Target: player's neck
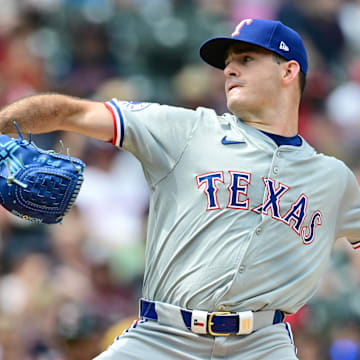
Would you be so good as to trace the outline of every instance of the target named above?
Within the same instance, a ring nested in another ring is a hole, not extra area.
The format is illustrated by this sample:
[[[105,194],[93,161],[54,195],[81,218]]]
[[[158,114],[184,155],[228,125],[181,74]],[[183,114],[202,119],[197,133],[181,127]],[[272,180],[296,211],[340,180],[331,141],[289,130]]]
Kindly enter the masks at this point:
[[[293,110],[294,108],[290,111],[277,111],[279,110],[273,111],[270,110],[255,114],[251,113],[243,114],[238,117],[246,124],[255,128],[266,132],[288,137],[294,136],[298,134],[298,110]]]

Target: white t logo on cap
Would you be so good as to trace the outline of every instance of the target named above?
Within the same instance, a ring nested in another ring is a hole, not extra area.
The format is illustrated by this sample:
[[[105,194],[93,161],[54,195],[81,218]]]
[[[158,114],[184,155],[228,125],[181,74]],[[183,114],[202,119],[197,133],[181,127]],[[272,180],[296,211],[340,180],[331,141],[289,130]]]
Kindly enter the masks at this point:
[[[290,50],[286,43],[283,41],[281,41],[280,44],[279,49],[283,50],[284,51],[289,52]]]
[[[241,28],[246,24],[246,25],[250,25],[252,23],[253,19],[245,19],[241,21],[236,27],[234,31],[231,36],[233,37],[239,35],[240,33]]]

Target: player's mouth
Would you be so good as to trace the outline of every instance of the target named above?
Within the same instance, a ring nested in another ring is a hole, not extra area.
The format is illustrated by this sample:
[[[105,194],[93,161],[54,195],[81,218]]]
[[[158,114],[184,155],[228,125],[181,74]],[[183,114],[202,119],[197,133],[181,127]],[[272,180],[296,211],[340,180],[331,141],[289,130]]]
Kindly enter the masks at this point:
[[[227,92],[229,92],[233,89],[236,88],[245,86],[244,85],[244,83],[242,82],[235,81],[237,82],[232,81],[231,83],[227,84]]]

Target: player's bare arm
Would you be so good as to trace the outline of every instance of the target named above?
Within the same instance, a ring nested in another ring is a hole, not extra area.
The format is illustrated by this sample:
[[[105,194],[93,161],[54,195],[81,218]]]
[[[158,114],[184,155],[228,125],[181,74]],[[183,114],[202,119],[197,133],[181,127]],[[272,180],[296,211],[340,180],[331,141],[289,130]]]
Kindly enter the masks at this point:
[[[65,95],[55,94],[41,94],[24,98],[13,103],[7,106],[0,111],[0,132],[6,134],[16,132],[14,121],[16,121],[22,131],[26,132],[30,131],[35,134],[49,132],[59,130],[66,130],[75,132],[102,140],[109,141],[113,138],[113,121],[110,113],[106,108],[103,103],[81,99]]]

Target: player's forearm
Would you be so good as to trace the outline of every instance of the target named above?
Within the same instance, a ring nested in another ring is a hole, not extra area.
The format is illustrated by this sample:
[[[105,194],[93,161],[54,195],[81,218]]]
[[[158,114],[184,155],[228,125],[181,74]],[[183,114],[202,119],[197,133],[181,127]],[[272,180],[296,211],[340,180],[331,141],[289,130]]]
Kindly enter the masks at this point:
[[[80,115],[82,111],[84,111],[78,101],[71,101],[72,98],[68,96],[56,94],[42,94],[24,98],[13,103],[7,106],[0,111],[0,132],[5,134],[8,133],[15,133],[16,131],[14,124],[14,121],[16,121],[22,132],[43,133],[58,130],[62,130],[63,125],[72,118]]]
[[[16,121],[22,133],[26,133],[30,131],[35,134],[49,132],[57,130],[62,130],[75,132],[102,140],[111,141],[113,134],[113,120],[111,114],[101,102],[96,102],[59,94],[41,94],[21,99],[9,105],[0,111],[0,133],[7,134],[12,134],[17,133],[13,122]]]

